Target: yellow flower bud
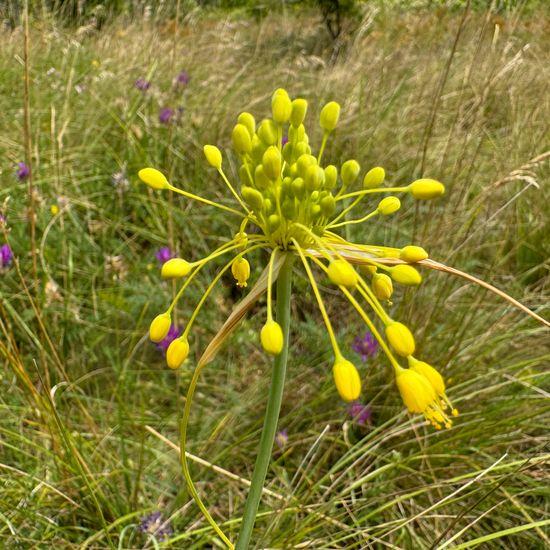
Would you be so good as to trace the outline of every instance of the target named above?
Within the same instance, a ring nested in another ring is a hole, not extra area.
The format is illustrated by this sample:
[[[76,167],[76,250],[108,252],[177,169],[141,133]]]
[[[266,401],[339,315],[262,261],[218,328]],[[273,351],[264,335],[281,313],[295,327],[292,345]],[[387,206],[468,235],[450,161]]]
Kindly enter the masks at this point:
[[[337,259],[332,261],[329,265],[327,273],[330,280],[333,284],[339,285],[352,288],[356,286],[358,281],[356,272],[348,262],[342,259]]]
[[[169,187],[169,183],[165,176],[159,170],[152,168],[144,168],[138,171],[138,177],[146,184],[151,187],[155,189],[165,189]]]
[[[409,263],[417,262],[428,258],[428,254],[422,247],[410,245],[404,247],[400,252],[400,259]]]
[[[401,203],[397,197],[393,196],[388,196],[390,197],[386,197],[379,202],[377,209],[378,212],[383,215],[390,215],[394,213],[400,209]]]
[[[445,188],[443,184],[433,179],[424,178],[415,181],[408,186],[408,187],[414,198],[419,199],[432,199],[440,196],[444,194]]]
[[[242,288],[247,286],[247,281],[250,276],[250,264],[245,258],[239,257],[234,260],[231,266],[231,271],[233,275],[237,282],[237,286]]]
[[[220,150],[216,146],[210,145],[206,145],[202,148],[207,161],[211,166],[217,169],[220,169],[222,164],[222,156]]]
[[[419,413],[423,414],[431,409],[436,400],[435,392],[428,380],[416,372],[410,369],[401,369],[397,375],[396,382],[403,401],[408,410],[413,413]]]
[[[381,167],[375,167],[368,171],[363,180],[363,189],[372,189],[380,187],[384,181],[385,177],[385,170]]]
[[[305,184],[307,191],[313,191],[317,190],[321,188],[324,182],[325,174],[324,170],[319,166],[312,164],[307,168],[304,179]]]
[[[275,355],[280,354],[283,348],[284,338],[281,326],[275,320],[268,320],[261,330],[260,338],[262,346],[266,352]]]
[[[276,214],[273,214],[269,215],[268,220],[267,219],[269,231],[273,232],[277,230],[280,227],[281,221],[280,217]]]
[[[193,267],[192,264],[183,259],[179,258],[172,258],[163,264],[161,270],[161,278],[179,278],[187,276]]]
[[[181,337],[172,341],[169,346],[166,353],[166,362],[169,368],[174,369],[179,368],[188,356],[189,352],[189,344],[187,338]]]
[[[316,158],[309,154],[302,154],[297,160],[296,164],[299,175],[304,179],[308,168],[313,165],[317,165],[317,161]]]
[[[263,196],[259,191],[248,186],[241,186],[241,194],[244,200],[250,207],[256,211],[262,210],[263,202]]]
[[[372,280],[372,285],[373,291],[376,297],[380,300],[388,300],[392,296],[393,290],[393,285],[392,281],[390,277],[384,274],[380,273],[374,273]]]
[[[408,356],[408,361],[410,369],[425,377],[429,382],[439,396],[445,396],[445,384],[442,376],[436,369],[427,363],[416,359],[412,356]]]
[[[359,163],[355,160],[349,160],[344,162],[341,168],[341,175],[342,181],[344,186],[347,187],[354,183],[358,176],[360,172],[360,167]]]
[[[255,133],[255,121],[254,116],[247,112],[242,112],[239,116],[237,120],[239,124],[244,125],[247,129],[251,138],[251,140]]]
[[[399,322],[392,321],[385,327],[386,336],[390,344],[398,355],[405,357],[413,354],[415,350],[415,343],[413,335],[405,325]]]
[[[252,148],[251,139],[248,129],[242,124],[238,124],[233,128],[232,137],[232,143],[234,148],[238,154],[243,154],[250,153]]]
[[[258,129],[258,136],[262,142],[266,145],[275,145],[277,141],[277,134],[278,136],[277,127],[272,119],[264,119],[261,123]]]
[[[163,340],[167,335],[169,331],[171,324],[171,318],[169,314],[165,312],[155,317],[150,326],[149,330],[149,334],[150,340],[157,343]]]
[[[292,101],[292,109],[291,113],[290,120],[292,127],[297,128],[303,123],[307,110],[307,100],[299,98]]]
[[[333,376],[337,390],[341,398],[345,401],[353,401],[359,398],[361,391],[361,382],[358,370],[351,362],[343,358],[338,358],[333,365]]]
[[[280,177],[281,173],[282,159],[281,154],[278,148],[274,146],[268,147],[263,155],[262,162],[264,169],[265,174],[272,180],[275,180]]]
[[[391,277],[395,282],[408,286],[416,286],[420,284],[422,280],[420,273],[413,267],[409,265],[404,264],[400,264],[390,268],[389,272]]]
[[[322,109],[320,115],[320,124],[321,128],[327,132],[333,131],[336,127],[338,123],[340,112],[340,105],[333,101],[326,104]]]
[[[336,166],[332,165],[329,165],[324,168],[325,174],[325,188],[329,190],[333,189],[335,187],[337,180],[337,174],[338,174]]]
[[[334,197],[330,194],[323,197],[320,202],[321,209],[323,216],[327,217],[327,218],[331,216],[334,212],[336,207],[336,203]]]
[[[290,118],[292,109],[292,103],[289,97],[287,92],[282,88],[275,91],[272,97],[272,114],[274,121],[280,124],[284,124],[288,122]]]

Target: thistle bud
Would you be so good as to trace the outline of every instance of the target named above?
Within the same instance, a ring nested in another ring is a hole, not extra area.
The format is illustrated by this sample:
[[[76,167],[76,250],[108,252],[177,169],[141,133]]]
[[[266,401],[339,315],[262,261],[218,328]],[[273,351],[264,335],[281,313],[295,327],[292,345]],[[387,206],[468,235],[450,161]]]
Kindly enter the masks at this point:
[[[169,314],[165,312],[155,317],[150,326],[149,331],[149,336],[151,341],[157,343],[163,340],[167,335],[169,331],[171,324],[171,318]]]
[[[409,263],[414,263],[428,258],[428,254],[422,247],[410,245],[404,247],[400,252],[400,259]]]
[[[392,321],[386,326],[385,330],[386,336],[390,344],[397,354],[401,356],[406,357],[413,354],[415,350],[415,340],[410,330],[403,323]]]
[[[187,338],[181,337],[172,341],[169,346],[166,352],[166,362],[169,368],[174,369],[178,369],[186,359],[189,353],[189,344]]]
[[[424,178],[415,181],[408,186],[408,187],[414,198],[419,199],[424,199],[426,200],[436,198],[444,194],[445,188],[443,184],[433,179]]]
[[[358,370],[350,361],[343,358],[338,358],[333,365],[333,376],[338,393],[343,400],[348,402],[353,401],[359,398],[361,391],[361,382]]]
[[[275,355],[280,354],[283,348],[284,340],[283,332],[281,327],[275,320],[268,320],[261,330],[260,338],[262,346],[266,352]]]
[[[239,123],[233,128],[232,137],[232,143],[234,148],[238,154],[242,155],[251,152],[252,148],[251,139],[250,134],[248,130],[244,125]]]
[[[385,215],[390,215],[394,213],[400,209],[401,203],[397,197],[393,196],[389,196],[381,200],[378,205],[377,210],[380,214]]]
[[[269,146],[265,152],[262,158],[262,163],[266,174],[271,180],[275,180],[281,175],[281,171],[282,161],[281,154],[277,147],[273,146]]]
[[[222,164],[222,156],[220,150],[216,146],[210,145],[206,145],[202,148],[207,161],[211,166],[219,170]]]
[[[307,100],[299,98],[292,101],[292,109],[291,113],[290,120],[292,127],[297,128],[303,123],[307,110]]]
[[[347,187],[354,183],[358,176],[360,172],[360,166],[358,162],[354,160],[349,160],[344,162],[341,168],[341,176],[344,187]]]
[[[347,261],[341,259],[337,259],[332,261],[329,265],[327,273],[329,278],[332,283],[341,286],[352,288],[356,286],[358,281],[356,272],[353,268]]]
[[[238,119],[238,123],[244,125],[247,129],[251,138],[255,135],[255,120],[252,114],[244,112],[239,115]]]
[[[181,258],[172,258],[163,264],[161,268],[161,278],[179,278],[187,276],[190,272],[192,268],[192,264]]]
[[[277,141],[277,136],[278,134],[276,125],[272,119],[264,119],[261,123],[258,130],[258,136],[262,142],[266,145],[275,145]]]
[[[337,176],[338,172],[336,166],[332,165],[329,165],[324,168],[325,174],[325,188],[329,190],[333,189],[335,187],[337,180]]]
[[[322,129],[326,132],[330,132],[334,130],[337,126],[340,114],[340,105],[333,101],[326,104],[322,109],[320,115],[320,125]]]
[[[257,211],[261,210],[263,203],[263,196],[259,191],[248,186],[241,186],[241,195],[246,203],[254,210]]]
[[[152,168],[144,168],[138,171],[138,176],[142,182],[153,188],[158,190],[165,189],[169,187],[169,183],[165,176],[159,170]]]
[[[395,266],[391,267],[389,272],[391,277],[395,282],[408,286],[417,286],[422,282],[422,278],[419,272],[413,267],[409,265],[404,264],[400,264]]]
[[[250,264],[246,259],[242,257],[237,257],[233,262],[231,266],[231,271],[234,277],[237,282],[237,287],[243,288],[247,286],[247,281],[250,276]]]
[[[292,103],[287,93],[284,89],[280,88],[273,93],[272,100],[272,114],[274,121],[280,124],[284,124],[288,122],[290,118],[292,109]]]
[[[363,180],[363,189],[372,189],[380,187],[384,181],[385,177],[385,170],[381,167],[375,167],[368,171]]]
[[[384,274],[380,273],[374,273],[372,280],[372,285],[373,291],[376,297],[380,300],[387,300],[391,298],[393,291],[393,285],[392,281],[390,277]]]

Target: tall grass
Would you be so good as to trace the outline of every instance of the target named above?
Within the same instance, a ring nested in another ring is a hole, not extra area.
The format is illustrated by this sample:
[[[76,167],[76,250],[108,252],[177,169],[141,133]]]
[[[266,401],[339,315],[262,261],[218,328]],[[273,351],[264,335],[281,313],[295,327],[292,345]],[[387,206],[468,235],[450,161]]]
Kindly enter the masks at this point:
[[[227,278],[199,320],[188,367],[168,373],[161,354],[145,337],[147,325],[174,289],[159,279],[154,252],[169,241],[169,199],[136,183],[135,172],[144,165],[162,166],[176,182],[221,198],[223,189],[202,158],[201,145],[212,142],[229,149],[231,128],[239,111],[249,110],[261,118],[274,88],[281,86],[310,100],[313,121],[323,100],[342,101],[341,126],[325,153],[336,163],[356,157],[364,167],[384,166],[391,182],[406,182],[423,174],[446,182],[446,197],[427,207],[405,202],[397,224],[392,220],[350,232],[350,238],[402,245],[420,242],[434,257],[489,281],[548,318],[549,194],[550,47],[547,21],[543,17],[493,14],[413,13],[394,8],[370,11],[336,56],[316,15],[275,15],[260,20],[203,18],[193,12],[179,28],[147,22],[111,23],[99,33],[89,29],[65,30],[42,20],[30,21],[30,91],[32,155],[39,285],[33,285],[26,188],[13,177],[14,164],[24,158],[22,27],[0,37],[0,115],[1,191],[8,240],[17,260],[1,274],[0,480],[0,541],[5,548],[151,548],[159,544],[180,548],[222,547],[186,493],[173,443],[192,364],[240,297]],[[292,352],[280,426],[290,433],[285,449],[276,450],[254,545],[258,548],[542,548],[550,544],[548,499],[549,331],[489,293],[434,271],[417,291],[399,290],[393,313],[414,328],[421,354],[443,371],[460,414],[453,429],[436,432],[405,412],[382,357],[362,365],[364,401],[373,407],[373,426],[362,428],[350,420],[331,383],[329,347],[306,282],[297,280],[299,294],[293,304]],[[271,365],[257,342],[264,311],[261,303],[202,377],[189,430],[192,453],[212,466],[194,465],[194,477],[215,518],[235,538],[257,444]],[[185,258],[198,259],[216,244],[216,234],[234,235],[235,225],[208,208],[173,199],[173,245]],[[335,295],[328,305],[341,341],[349,343],[364,330]],[[159,509],[172,524],[174,534],[163,542],[139,532],[140,517]],[[178,321],[182,326],[206,286],[207,273],[180,308]],[[160,107],[184,108],[176,125],[158,123]],[[185,90],[174,89],[173,78],[184,68],[192,78]],[[146,94],[132,87],[139,75],[153,82]],[[112,174],[128,174],[129,187],[113,183]]]

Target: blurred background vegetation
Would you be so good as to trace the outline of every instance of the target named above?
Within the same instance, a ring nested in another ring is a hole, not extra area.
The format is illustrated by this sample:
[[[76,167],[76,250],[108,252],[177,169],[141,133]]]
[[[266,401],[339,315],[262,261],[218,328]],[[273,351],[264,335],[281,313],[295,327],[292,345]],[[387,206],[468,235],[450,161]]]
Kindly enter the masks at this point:
[[[322,104],[333,99],[342,103],[341,123],[325,154],[335,165],[355,157],[364,169],[384,165],[390,182],[405,183],[424,175],[446,182],[447,195],[433,204],[419,205],[405,199],[399,215],[349,230],[348,238],[390,245],[423,244],[432,257],[490,281],[548,319],[549,314],[550,36],[549,9],[545,2],[374,1],[364,2],[29,2],[30,22],[26,36],[21,1],[1,4],[0,69],[1,244],[9,244],[14,257],[0,272],[0,484],[0,545],[9,548],[222,548],[186,492],[177,457],[178,422],[193,363],[242,295],[227,277],[201,314],[192,336],[190,361],[176,373],[167,370],[161,351],[146,338],[148,324],[167,304],[175,288],[160,279],[156,254],[164,245],[186,258],[197,260],[236,232],[235,222],[205,207],[152,191],[137,182],[136,171],[146,165],[161,167],[175,183],[223,201],[223,186],[203,159],[202,144],[217,143],[235,168],[229,137],[238,113],[247,109],[259,119],[268,114],[271,92],[279,86],[309,101],[308,126],[315,127]],[[360,368],[364,386],[362,403],[372,411],[371,422],[362,426],[339,399],[330,377],[330,348],[308,284],[296,274],[290,365],[280,426],[289,439],[275,448],[268,489],[254,541],[257,548],[544,548],[550,545],[548,424],[550,420],[550,332],[494,295],[439,273],[427,273],[419,290],[397,289],[391,313],[414,329],[421,355],[445,373],[450,395],[461,412],[453,429],[437,432],[405,413],[388,366],[381,355],[364,362],[351,351],[354,338],[366,329],[327,284],[321,287],[341,343]],[[234,539],[247,489],[241,478],[251,477],[271,367],[258,342],[266,305],[260,302],[204,374],[196,398],[189,437],[192,452],[225,471],[194,464],[193,475],[214,516]],[[183,326],[215,270],[213,265],[193,286],[178,312],[177,325]],[[20,161],[32,166],[32,200],[28,196],[29,180],[14,175]],[[30,207],[36,218],[36,270],[29,235]],[[24,100],[25,36],[29,44],[29,98]],[[145,518],[159,511],[167,524],[156,534]],[[252,258],[253,281],[267,260],[261,252]],[[159,118],[163,108],[172,111],[167,124]],[[30,132],[25,132],[25,104],[28,108]],[[146,90],[135,85],[139,78],[151,84]]]

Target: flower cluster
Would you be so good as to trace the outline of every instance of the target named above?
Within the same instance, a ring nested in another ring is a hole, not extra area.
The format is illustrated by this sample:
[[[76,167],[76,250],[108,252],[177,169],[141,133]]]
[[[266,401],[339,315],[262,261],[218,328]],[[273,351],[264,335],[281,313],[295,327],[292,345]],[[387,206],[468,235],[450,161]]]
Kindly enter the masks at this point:
[[[333,374],[336,387],[342,399],[349,402],[357,401],[361,393],[361,379],[357,368],[341,351],[312,269],[316,267],[338,288],[355,309],[388,358],[395,374],[397,386],[409,411],[422,414],[436,428],[452,426],[450,416],[458,414],[447,398],[442,377],[433,367],[415,357],[415,341],[409,327],[389,316],[382,305],[392,297],[394,284],[416,286],[421,283],[421,276],[413,264],[429,257],[424,248],[412,245],[399,248],[348,242],[336,232],[338,228],[392,215],[402,204],[395,193],[407,194],[418,200],[434,199],[444,194],[444,186],[436,180],[424,178],[403,186],[384,186],[385,170],[375,166],[361,176],[361,165],[354,159],[347,160],[339,166],[323,163],[327,140],[339,123],[340,105],[332,100],[320,111],[321,143],[315,156],[304,124],[308,105],[305,99],[291,99],[285,90],[277,89],[272,97],[272,116],[257,124],[252,114],[244,112],[239,115],[232,133],[233,147],[241,161],[239,171],[240,186],[233,185],[222,168],[222,154],[215,145],[204,145],[204,154],[209,165],[215,169],[240,207],[235,209],[199,196],[172,185],[161,172],[153,168],[143,168],[139,173],[140,180],[156,189],[166,189],[217,208],[241,218],[240,226],[235,236],[205,258],[193,261],[173,257],[162,265],[161,274],[163,278],[184,278],[185,282],[167,311],[157,316],[150,326],[150,337],[155,342],[163,341],[170,328],[172,310],[185,289],[206,263],[229,254],[235,254],[220,270],[200,300],[181,336],[171,343],[165,355],[170,368],[178,368],[188,356],[190,329],[204,301],[224,272],[230,269],[239,286],[245,287],[250,276],[250,266],[246,257],[259,247],[272,250],[268,266],[266,322],[260,333],[261,344],[266,352],[277,356],[283,348],[284,341],[282,328],[273,317],[271,291],[274,278],[274,264],[279,255],[293,255],[300,259],[318,304],[334,354]],[[353,213],[365,198],[381,194],[387,195],[366,211],[362,206],[356,218]],[[361,343],[361,356],[369,356],[374,352],[375,343]],[[246,228],[255,225],[260,230],[249,235]],[[362,270],[354,269],[353,264],[362,264]],[[407,367],[400,365],[400,359],[406,361]]]

